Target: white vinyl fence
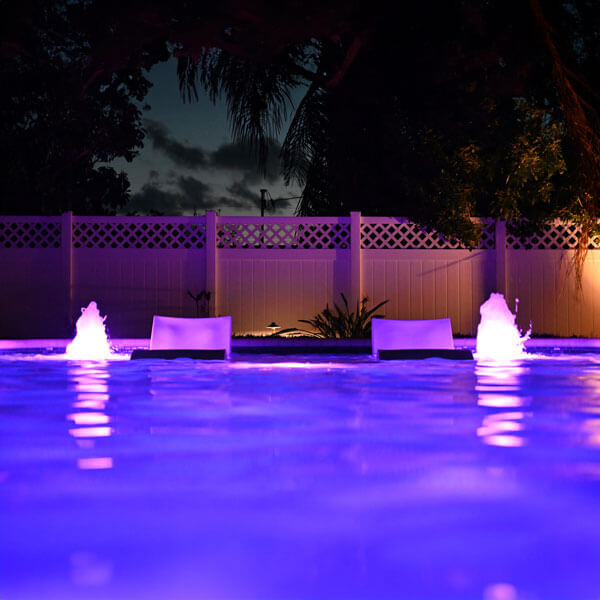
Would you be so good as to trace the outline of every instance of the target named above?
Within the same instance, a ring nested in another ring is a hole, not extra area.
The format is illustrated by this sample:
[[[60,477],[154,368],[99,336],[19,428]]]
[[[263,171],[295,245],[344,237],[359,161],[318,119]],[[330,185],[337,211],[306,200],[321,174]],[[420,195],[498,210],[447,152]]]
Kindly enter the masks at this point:
[[[593,240],[584,269],[582,290],[578,292],[570,265],[576,246],[576,226],[558,221],[527,241],[508,236],[503,222],[485,221],[480,248],[469,251],[400,217],[364,217],[354,212],[348,217],[218,217],[213,211],[202,217],[80,217],[67,213],[58,217],[0,217],[0,271],[3,279],[0,295],[0,338],[70,337],[81,308],[96,299],[112,337],[149,337],[153,314],[194,317],[197,307],[187,292],[211,291],[211,315],[232,315],[235,334],[268,335],[267,325],[273,320],[283,328],[299,326],[298,320],[311,318],[328,303],[341,302],[341,292],[353,303],[367,295],[371,304],[390,300],[379,312],[389,318],[410,319],[451,317],[454,334],[475,335],[480,305],[492,291],[503,292],[513,308],[515,298],[520,298],[518,323],[524,328],[532,321],[534,334],[565,336],[600,337],[600,240]]]

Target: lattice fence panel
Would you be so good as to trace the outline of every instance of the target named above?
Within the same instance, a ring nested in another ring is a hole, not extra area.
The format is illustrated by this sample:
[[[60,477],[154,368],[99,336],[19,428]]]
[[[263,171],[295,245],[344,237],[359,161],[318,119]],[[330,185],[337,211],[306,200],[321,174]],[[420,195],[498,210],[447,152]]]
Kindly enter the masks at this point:
[[[413,222],[394,222],[392,223],[362,223],[361,228],[361,248],[366,249],[462,249],[466,247],[456,239],[447,239],[435,231],[428,231]],[[479,249],[495,249],[495,225],[491,223],[483,225]]]
[[[495,229],[496,227],[495,222],[483,223],[482,227],[479,245],[478,244],[478,249],[495,249],[496,245],[495,240]]]
[[[56,221],[38,222],[14,221],[3,219],[0,223],[0,248],[61,248],[61,221]]]
[[[264,224],[250,223],[218,223],[217,228],[217,242],[219,248],[266,249],[342,249],[350,247],[350,224],[328,223],[308,224],[276,223],[268,222]]]
[[[578,245],[579,234],[581,229],[578,225],[571,223],[557,221],[542,227],[541,231],[526,238],[507,232],[507,248],[514,249],[576,249]],[[596,235],[591,237],[588,246],[589,249],[600,249],[600,236]]]
[[[74,248],[153,249],[200,249],[206,246],[206,224],[172,222],[109,222],[83,221],[73,223],[72,243]]]

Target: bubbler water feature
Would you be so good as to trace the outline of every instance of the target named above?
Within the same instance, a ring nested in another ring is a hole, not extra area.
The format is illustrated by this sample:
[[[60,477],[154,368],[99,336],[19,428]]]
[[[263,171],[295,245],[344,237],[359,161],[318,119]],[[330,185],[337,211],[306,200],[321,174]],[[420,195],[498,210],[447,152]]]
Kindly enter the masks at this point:
[[[77,360],[102,360],[112,357],[112,352],[108,342],[105,325],[106,316],[101,316],[96,301],[91,301],[87,307],[82,307],[81,311],[82,313],[76,323],[76,335],[72,342],[66,347],[66,354],[67,358]]]
[[[517,316],[510,311],[503,295],[499,293],[492,293],[487,301],[480,306],[481,319],[477,331],[476,348],[477,360],[482,361],[493,361],[502,362],[521,359],[526,355],[524,344],[531,336],[531,327],[524,335],[520,332],[515,322]],[[518,310],[518,298],[515,304]]]

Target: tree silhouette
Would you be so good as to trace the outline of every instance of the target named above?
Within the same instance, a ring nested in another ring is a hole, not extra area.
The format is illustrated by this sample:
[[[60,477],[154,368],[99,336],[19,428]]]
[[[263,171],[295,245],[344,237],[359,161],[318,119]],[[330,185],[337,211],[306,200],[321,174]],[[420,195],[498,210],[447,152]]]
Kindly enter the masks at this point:
[[[142,145],[143,135],[140,110],[132,100],[142,101],[150,86],[140,66],[132,66],[113,73],[104,72],[92,81],[88,78],[89,57],[86,51],[91,45],[96,32],[87,21],[82,6],[67,2],[32,2],[36,9],[32,12],[18,44],[11,45],[5,40],[3,46],[4,56],[0,63],[1,88],[0,93],[0,143],[3,157],[4,175],[0,182],[0,210],[5,214],[53,214],[67,210],[82,214],[111,214],[127,200],[129,184],[126,175],[118,172],[105,164],[120,156],[130,161]]]

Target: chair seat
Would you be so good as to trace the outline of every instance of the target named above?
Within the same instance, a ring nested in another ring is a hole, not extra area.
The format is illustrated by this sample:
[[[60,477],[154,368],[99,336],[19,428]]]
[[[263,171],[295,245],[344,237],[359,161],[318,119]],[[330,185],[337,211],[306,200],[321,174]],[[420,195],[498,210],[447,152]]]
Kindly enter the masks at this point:
[[[398,320],[373,318],[371,322],[372,340],[372,352],[375,358],[379,358],[379,350],[423,350],[427,349],[446,350],[454,350],[451,322],[449,318],[426,320]]]
[[[224,350],[226,358],[230,358],[231,354],[232,322],[232,316],[200,318],[185,318],[161,316],[155,315],[153,319],[153,323],[150,344],[150,350]]]

